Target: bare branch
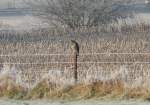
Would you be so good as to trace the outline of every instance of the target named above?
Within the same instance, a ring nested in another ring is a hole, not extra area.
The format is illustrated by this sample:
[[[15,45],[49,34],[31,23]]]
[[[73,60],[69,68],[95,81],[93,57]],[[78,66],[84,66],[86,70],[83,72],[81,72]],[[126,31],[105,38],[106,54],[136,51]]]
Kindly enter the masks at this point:
[[[100,24],[105,24],[109,23],[113,21],[117,21],[118,18],[124,18],[130,16],[131,16],[132,12],[126,10],[126,7],[132,3],[132,0],[28,0],[28,4],[35,10],[38,15],[44,17],[48,20],[51,21],[55,21],[55,22],[69,27],[73,29],[78,28],[76,27],[86,26],[90,27],[93,26],[97,26]]]

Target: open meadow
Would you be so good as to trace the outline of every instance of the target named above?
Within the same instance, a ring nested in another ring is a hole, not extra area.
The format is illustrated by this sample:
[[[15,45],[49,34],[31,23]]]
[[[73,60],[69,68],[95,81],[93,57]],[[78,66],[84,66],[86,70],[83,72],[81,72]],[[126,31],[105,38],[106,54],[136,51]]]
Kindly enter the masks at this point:
[[[46,24],[44,20],[30,16],[18,16],[0,17],[0,90],[0,105],[80,105],[123,105],[148,105],[150,100],[150,31],[149,14],[139,14],[133,18],[120,19],[117,23],[102,24],[97,26],[84,26],[73,28],[69,28],[64,25],[60,27],[51,27]]]
[[[26,32],[17,32],[13,31],[9,32],[1,32],[0,51],[1,75],[1,97],[6,96],[10,98],[19,99],[40,99],[44,98],[55,99],[90,99],[104,97],[108,96],[109,99],[115,99],[119,98],[124,99],[124,97],[136,99],[140,99],[149,100],[150,94],[149,85],[149,67],[150,69],[149,60],[149,52],[150,48],[149,37],[150,37],[149,30],[146,32],[141,32],[137,33],[133,32],[125,33],[100,33],[95,28],[91,31],[82,30],[77,31],[70,34],[61,32],[56,30],[46,30]],[[78,84],[74,85],[74,72],[72,58],[71,53],[72,55],[70,40],[76,40],[79,44],[80,50],[78,60],[78,68],[77,66],[78,74]]]

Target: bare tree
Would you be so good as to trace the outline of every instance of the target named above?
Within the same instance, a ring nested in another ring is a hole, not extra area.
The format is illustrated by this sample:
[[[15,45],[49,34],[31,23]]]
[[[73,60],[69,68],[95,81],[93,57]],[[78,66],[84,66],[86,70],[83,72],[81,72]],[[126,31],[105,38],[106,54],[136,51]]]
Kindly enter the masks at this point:
[[[131,16],[132,12],[127,10],[128,5],[131,4],[132,0],[26,0],[26,3],[31,6],[34,11],[36,11],[36,14],[45,18],[48,20],[50,20],[50,22],[59,23],[62,25],[67,26],[73,29],[74,29],[81,26],[85,26],[89,27],[96,26],[109,23],[113,21],[117,21],[118,18],[124,18],[130,16]]]

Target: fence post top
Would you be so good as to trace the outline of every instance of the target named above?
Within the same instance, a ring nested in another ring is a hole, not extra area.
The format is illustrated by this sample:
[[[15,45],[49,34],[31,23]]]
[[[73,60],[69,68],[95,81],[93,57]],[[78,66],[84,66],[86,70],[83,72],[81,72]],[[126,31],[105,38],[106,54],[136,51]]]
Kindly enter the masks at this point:
[[[74,54],[79,55],[79,45],[75,40],[71,40],[71,50],[72,50]]]

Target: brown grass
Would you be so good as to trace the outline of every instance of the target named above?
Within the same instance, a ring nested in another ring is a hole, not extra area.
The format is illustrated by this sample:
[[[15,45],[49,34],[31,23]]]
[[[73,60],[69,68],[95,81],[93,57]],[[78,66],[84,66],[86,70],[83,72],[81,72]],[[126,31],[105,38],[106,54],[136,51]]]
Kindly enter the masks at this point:
[[[111,98],[118,97],[122,97],[125,95],[131,98],[149,97],[149,93],[147,89],[144,90],[143,88],[133,89],[135,88],[128,89],[127,93],[123,82],[118,80],[120,80],[120,75],[118,75],[116,79],[108,80],[106,82],[102,81],[97,78],[97,71],[104,72],[112,74],[119,71],[121,66],[127,65],[130,72],[131,70],[129,77],[133,77],[132,80],[133,80],[135,76],[139,76],[142,71],[145,73],[149,73],[150,65],[148,64],[142,64],[143,68],[141,72],[141,70],[136,62],[149,62],[150,58],[149,54],[139,55],[126,54],[122,55],[111,55],[108,53],[149,53],[150,51],[149,40],[149,36],[146,32],[140,33],[131,33],[133,34],[127,33],[126,34],[120,33],[102,33],[94,31],[87,32],[86,28],[83,32],[72,32],[72,36],[67,35],[61,36],[61,32],[54,36],[48,32],[48,35],[47,32],[37,31],[29,33],[30,32],[14,33],[16,32],[10,33],[5,33],[1,32],[0,35],[2,37],[0,43],[0,55],[5,55],[0,57],[0,63],[2,68],[4,63],[9,63],[11,68],[14,66],[20,70],[25,74],[29,74],[33,77],[36,77],[32,74],[37,74],[40,78],[51,70],[60,70],[64,71],[66,67],[68,71],[67,71],[63,78],[70,80],[72,76],[70,72],[72,67],[70,63],[58,63],[54,64],[49,62],[70,62],[70,55],[55,55],[51,56],[47,54],[71,54],[70,45],[70,40],[73,39],[79,43],[80,47],[80,55],[77,62],[82,62],[84,63],[78,63],[79,84],[75,86],[70,86],[64,89],[60,89],[56,90],[50,88],[54,88],[56,84],[52,83],[51,85],[44,83],[46,82],[39,83],[36,87],[31,90],[25,98],[41,98],[45,97],[56,98],[61,98],[65,99],[68,98],[72,99],[73,98],[80,99],[84,98],[85,99],[101,97],[110,96]],[[15,91],[22,91],[18,85],[11,82],[6,81],[2,88],[0,92],[8,88],[7,92],[8,91],[12,90],[16,93],[19,93]],[[93,63],[89,64],[84,62],[133,62],[134,63],[126,64],[124,63],[118,64],[113,63],[109,64]],[[91,76],[90,81],[88,85],[83,82],[87,79],[87,73]],[[46,54],[44,55],[31,56],[36,54]],[[99,66],[103,68],[103,70],[99,69],[98,70]],[[105,54],[95,54],[97,53],[107,53]],[[24,74],[21,79],[25,79]],[[55,80],[58,81],[61,77],[57,76],[60,77]],[[27,64],[20,64],[18,63],[29,63]],[[146,84],[149,84],[149,81],[146,81]],[[32,64],[36,62],[38,64]],[[10,64],[12,63],[17,63],[15,64]],[[11,97],[15,95],[10,95]],[[2,96],[4,95],[2,92]]]
[[[29,98],[33,97],[32,98],[41,98],[46,97],[54,99],[85,99],[98,98],[103,97],[108,95],[112,95],[112,98],[118,97],[122,95],[123,95],[124,89],[123,85],[119,80],[116,84],[112,84],[112,82],[110,81],[106,82],[97,82],[89,84],[85,85],[87,84],[79,84],[71,86],[68,86],[62,89],[59,89],[58,87],[58,91],[55,87],[55,89],[47,88],[48,84],[47,86],[44,82],[38,84],[31,92],[30,95],[33,95]],[[40,92],[41,93],[41,89],[43,93],[44,92],[43,94],[42,92],[42,96],[39,97]],[[46,88],[46,92],[45,90]],[[38,93],[38,97],[37,96]],[[43,84],[45,85],[42,85]],[[44,95],[45,94],[47,95]]]
[[[8,76],[3,76],[2,78],[1,76],[0,82],[1,86],[0,84],[0,97],[5,97],[18,99],[22,99],[24,97],[25,93],[25,89],[21,86],[18,85],[12,80],[13,79]]]

